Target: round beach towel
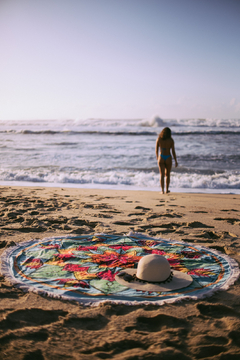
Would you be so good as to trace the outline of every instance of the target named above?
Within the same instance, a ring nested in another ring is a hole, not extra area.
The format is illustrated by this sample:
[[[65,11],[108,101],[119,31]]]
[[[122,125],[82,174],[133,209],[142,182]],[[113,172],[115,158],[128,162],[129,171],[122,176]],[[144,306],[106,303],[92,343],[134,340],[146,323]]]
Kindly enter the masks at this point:
[[[137,304],[141,303],[162,305],[167,302],[173,302],[185,299],[197,299],[209,296],[218,290],[227,290],[239,276],[239,269],[235,260],[219,252],[205,247],[188,244],[183,242],[149,237],[141,234],[131,233],[127,235],[111,235],[101,234],[81,236],[66,236],[34,240],[22,243],[4,252],[2,256],[2,272],[10,281],[23,289],[47,295],[52,297],[78,301],[83,304],[97,304],[101,302],[109,301],[113,303]],[[192,284],[185,288],[167,292],[149,292],[131,289],[119,284],[115,279],[115,275],[124,269],[137,267],[138,261],[144,256],[150,254],[159,254],[165,256],[173,270],[181,271],[191,275],[193,279]]]

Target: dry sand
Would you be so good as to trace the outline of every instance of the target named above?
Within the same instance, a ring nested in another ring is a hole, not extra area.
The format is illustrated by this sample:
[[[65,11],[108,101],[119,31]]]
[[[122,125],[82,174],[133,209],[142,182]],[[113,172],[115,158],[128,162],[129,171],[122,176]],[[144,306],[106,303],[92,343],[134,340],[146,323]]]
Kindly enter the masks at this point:
[[[45,359],[126,359],[130,360],[151,359],[183,360],[188,359],[217,359],[225,360],[240,359],[240,279],[227,291],[219,292],[203,301],[189,301],[161,306],[134,306],[103,304],[97,307],[84,307],[78,303],[58,300],[31,293],[26,293],[14,287],[0,275],[0,359],[9,359],[40,360]],[[240,195],[187,194],[177,193],[162,195],[158,192],[128,191],[26,187],[0,187],[0,253],[9,247],[22,241],[66,234],[92,234],[100,232],[122,234],[134,231],[169,239],[182,240],[216,249],[240,262]]]

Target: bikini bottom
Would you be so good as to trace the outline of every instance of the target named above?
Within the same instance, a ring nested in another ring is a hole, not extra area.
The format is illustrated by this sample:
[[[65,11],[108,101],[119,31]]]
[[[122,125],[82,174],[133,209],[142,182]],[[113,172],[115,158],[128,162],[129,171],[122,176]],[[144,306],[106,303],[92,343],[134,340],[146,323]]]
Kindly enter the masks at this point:
[[[172,156],[170,155],[166,155],[160,154],[161,158],[165,161],[170,157]]]

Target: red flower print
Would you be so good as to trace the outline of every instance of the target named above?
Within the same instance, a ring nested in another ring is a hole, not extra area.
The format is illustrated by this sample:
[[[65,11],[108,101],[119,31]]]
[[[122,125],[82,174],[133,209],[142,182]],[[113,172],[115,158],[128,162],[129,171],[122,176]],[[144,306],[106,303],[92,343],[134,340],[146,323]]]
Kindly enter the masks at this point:
[[[38,258],[30,258],[26,260],[23,264],[23,265],[32,269],[36,269],[40,268],[43,264],[42,260]]]
[[[113,249],[116,250],[123,249],[121,250],[126,251],[132,248],[133,248],[133,246],[129,246],[125,245],[126,246],[122,245],[124,246],[118,245],[111,245],[108,247]]]
[[[65,261],[66,260],[70,260],[68,259],[74,258],[74,256],[70,254],[55,254],[54,257],[55,255],[55,260],[60,259]]]
[[[75,264],[66,264],[63,269],[63,270],[73,272],[77,280],[81,280],[92,279],[96,277],[96,274],[94,273],[89,273],[88,271],[89,267],[85,267]]]
[[[181,265],[180,263],[181,262],[175,259],[168,259],[170,258],[167,259],[171,267],[177,267]]]
[[[86,288],[90,288],[89,284],[81,280],[80,281],[74,284],[73,283],[73,287],[79,287]]]
[[[60,247],[60,245],[58,244],[47,245],[41,244],[41,247],[45,249],[59,249]]]
[[[185,256],[183,257],[189,258],[196,259],[201,257],[201,254],[197,252],[191,251],[182,251],[181,253]]]
[[[79,271],[86,271],[90,268],[89,267],[85,267],[75,264],[66,264],[63,269],[63,270],[72,272]]]
[[[89,284],[81,280],[81,281],[76,280],[67,278],[68,279],[57,279],[59,285],[64,285],[66,287],[75,287],[90,288]]]
[[[76,280],[72,279],[67,278],[63,279],[56,279],[57,282],[58,280],[58,284],[64,284],[68,282],[71,283],[69,282],[73,282]]]
[[[96,251],[98,248],[98,246],[80,246],[76,249],[79,251],[88,251],[92,250]]]
[[[189,276],[190,275],[193,275],[194,277],[194,275],[202,277],[209,277],[211,275],[215,275],[215,273],[208,269],[201,268],[197,268],[199,269],[196,269],[188,271]]]
[[[98,266],[101,267],[133,267],[135,263],[139,261],[141,257],[142,256],[137,256],[133,253],[120,254],[116,252],[112,251],[107,251],[103,254],[91,254],[92,261],[100,265]]]
[[[165,255],[165,252],[161,250],[157,249],[151,249],[153,250],[145,249],[145,253],[150,254],[151,254]]]
[[[159,245],[159,243],[153,240],[140,240],[136,242],[141,246],[149,246],[147,247],[152,246]]]
[[[147,245],[146,244],[146,241],[144,240],[141,240],[137,241],[138,245],[143,246]]]
[[[102,279],[106,280],[111,281],[111,282],[115,280],[115,276],[116,274],[111,272],[110,268],[108,271],[104,271],[97,273],[97,276]]]

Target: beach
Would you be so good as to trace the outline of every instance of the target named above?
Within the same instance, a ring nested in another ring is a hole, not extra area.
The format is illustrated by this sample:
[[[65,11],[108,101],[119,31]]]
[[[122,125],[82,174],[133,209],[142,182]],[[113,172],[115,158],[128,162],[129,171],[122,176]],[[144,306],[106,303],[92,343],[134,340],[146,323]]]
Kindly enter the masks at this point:
[[[159,169],[155,153],[155,146],[158,135],[164,127],[171,127],[178,163],[177,169],[173,164],[171,175],[171,190],[179,192],[229,193],[240,194],[240,177],[239,166],[240,156],[237,151],[240,139],[240,119],[230,120],[191,119],[179,120],[161,119],[157,116],[150,119],[128,120],[117,120],[95,119],[86,120],[18,121],[0,121],[0,153],[1,157],[0,172],[0,185],[8,186],[36,185],[40,186],[85,187],[125,190],[134,190],[159,191]]]
[[[151,305],[142,305],[130,306],[106,302],[96,306],[85,306],[74,301],[65,301],[48,297],[31,292],[25,292],[15,287],[1,275],[0,280],[0,353],[2,359],[129,359],[215,359],[220,360],[239,359],[240,355],[240,281],[238,280],[226,291],[220,291],[205,299],[185,301],[161,306]],[[202,245],[228,255],[240,263],[240,196],[235,194],[217,194],[173,193],[162,195],[156,191],[136,191],[70,188],[0,186],[0,205],[1,223],[0,254],[12,246],[24,241],[64,235],[105,234],[126,234],[136,232],[155,237],[184,241],[190,244]]]

